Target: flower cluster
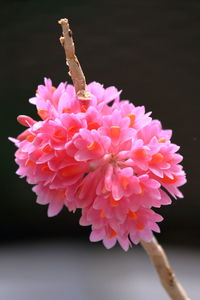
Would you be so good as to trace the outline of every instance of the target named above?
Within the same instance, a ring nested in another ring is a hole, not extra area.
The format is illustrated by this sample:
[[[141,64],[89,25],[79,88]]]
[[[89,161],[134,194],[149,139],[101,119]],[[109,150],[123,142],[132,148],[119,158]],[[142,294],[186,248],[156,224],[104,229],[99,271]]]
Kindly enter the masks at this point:
[[[102,241],[107,248],[113,247],[117,240],[124,250],[128,249],[132,242],[136,244],[141,240],[148,241],[152,240],[152,231],[160,232],[157,223],[163,220],[161,216],[154,212],[151,208],[172,203],[169,194],[175,198],[183,196],[178,188],[186,182],[185,175],[180,164],[182,156],[176,153],[180,147],[170,142],[172,130],[163,130],[160,121],[150,119],[150,113],[146,113],[143,106],[137,107],[125,100],[120,101],[120,92],[114,87],[105,88],[97,82],[92,82],[86,87],[91,96],[89,100],[77,99],[74,87],[69,84],[62,83],[55,89],[50,79],[45,79],[45,84],[38,86],[35,97],[30,99],[30,103],[35,104],[41,120],[36,122],[31,117],[20,115],[17,121],[28,128],[16,138],[12,140],[18,148],[16,152],[16,162],[19,166],[16,174],[27,178],[27,182],[34,185],[33,190],[37,195],[37,203],[48,204],[48,216],[55,216],[65,205],[71,212],[81,207],[82,213],[80,224],[84,226],[91,225],[92,229],[90,241]]]

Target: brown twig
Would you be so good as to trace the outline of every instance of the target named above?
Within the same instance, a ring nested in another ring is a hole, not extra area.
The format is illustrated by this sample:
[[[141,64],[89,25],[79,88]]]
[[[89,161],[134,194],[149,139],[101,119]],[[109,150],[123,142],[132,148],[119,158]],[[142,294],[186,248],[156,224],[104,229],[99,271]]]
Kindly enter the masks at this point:
[[[146,242],[142,241],[141,244],[147,253],[151,260],[159,276],[161,282],[171,299],[176,300],[190,300],[180,283],[178,282],[172,269],[171,268],[168,260],[166,254],[161,246],[154,237],[151,242]]]
[[[90,99],[90,95],[86,90],[86,82],[85,77],[79,62],[75,54],[75,49],[73,40],[72,36],[72,32],[69,27],[69,24],[68,19],[64,18],[65,19],[61,19],[57,22],[62,26],[63,35],[60,39],[61,44],[64,48],[66,57],[66,64],[68,65],[69,69],[69,74],[71,77],[76,91],[77,97],[81,100],[88,100]]]
[[[173,271],[170,266],[166,255],[162,247],[160,246],[154,237],[151,242],[146,242],[142,241],[141,243],[143,247],[151,259],[153,263],[160,278],[162,284],[169,295],[173,300],[190,300],[186,294],[186,293],[181,285],[177,280]],[[82,70],[79,62],[75,54],[75,49],[73,40],[72,36],[72,32],[69,27],[68,19],[63,18],[57,22],[62,26],[63,35],[60,39],[61,44],[64,48],[66,57],[66,63],[69,68],[69,75],[71,76],[76,92],[78,99],[85,102],[84,100],[90,100],[90,94],[86,90],[86,82],[85,77]]]

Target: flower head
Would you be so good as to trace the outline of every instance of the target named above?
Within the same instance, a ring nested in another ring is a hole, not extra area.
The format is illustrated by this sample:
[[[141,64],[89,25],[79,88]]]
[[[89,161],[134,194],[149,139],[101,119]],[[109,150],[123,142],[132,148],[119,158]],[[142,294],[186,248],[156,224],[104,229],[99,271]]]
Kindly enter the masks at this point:
[[[55,216],[65,206],[71,211],[75,211],[79,207],[82,211],[80,225],[91,225],[92,229],[90,241],[102,241],[107,248],[113,247],[117,240],[126,251],[132,243],[137,244],[141,239],[149,242],[152,238],[152,231],[160,232],[157,223],[161,221],[162,217],[153,211],[153,207],[170,204],[171,200],[169,194],[174,198],[183,196],[178,188],[186,182],[185,174],[180,163],[183,157],[177,153],[180,147],[170,142],[172,130],[163,130],[160,121],[150,119],[150,113],[145,113],[144,107],[137,107],[125,100],[119,102],[120,92],[114,87],[104,88],[101,84],[93,82],[88,85],[87,90],[91,96],[89,100],[79,100],[72,85],[61,83],[57,88],[53,87],[50,79],[45,79],[45,84],[38,87],[35,97],[30,99],[30,103],[35,104],[40,120],[36,121],[29,117],[22,115],[18,117],[18,121],[27,128],[15,139],[11,139],[18,148],[16,152],[16,162],[19,166],[17,174],[26,178],[28,183],[35,185],[32,190],[37,194],[37,203],[48,204],[48,216]]]

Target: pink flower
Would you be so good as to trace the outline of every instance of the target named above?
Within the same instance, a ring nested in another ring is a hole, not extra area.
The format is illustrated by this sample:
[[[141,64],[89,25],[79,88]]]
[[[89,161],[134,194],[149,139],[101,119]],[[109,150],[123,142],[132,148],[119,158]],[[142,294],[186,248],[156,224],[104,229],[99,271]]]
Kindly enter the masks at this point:
[[[132,243],[137,244],[140,240],[151,241],[153,231],[159,232],[158,222],[162,221],[162,217],[153,211],[153,207],[170,204],[171,200],[168,194],[175,198],[183,196],[178,187],[186,183],[185,174],[180,163],[183,157],[177,153],[179,147],[170,141],[172,130],[163,130],[160,121],[150,119],[150,113],[145,113],[144,107],[137,107],[125,100],[119,101],[120,93],[115,87],[104,88],[100,83],[92,82],[87,88],[91,95],[91,99],[87,101],[78,100],[73,86],[61,83],[57,88],[53,87],[50,79],[45,79],[45,84],[38,87],[35,97],[29,101],[36,106],[38,114],[41,119],[37,121],[27,116],[22,115],[18,117],[18,121],[28,128],[15,139],[11,138],[18,148],[15,155],[18,166],[17,174],[22,177],[26,177],[28,183],[35,185],[32,190],[37,194],[37,203],[48,204],[48,217],[58,214],[65,205],[70,211],[74,211],[79,207],[82,211],[80,225],[92,225],[90,241],[102,241],[107,248],[113,247],[117,240],[125,251]]]

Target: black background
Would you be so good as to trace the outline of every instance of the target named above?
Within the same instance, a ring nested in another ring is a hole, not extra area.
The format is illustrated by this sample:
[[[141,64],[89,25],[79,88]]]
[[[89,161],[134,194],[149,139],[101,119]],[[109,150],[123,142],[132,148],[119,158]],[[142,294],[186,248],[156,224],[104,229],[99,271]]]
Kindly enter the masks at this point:
[[[8,136],[17,136],[23,129],[21,125],[17,124],[16,117],[20,114],[26,114],[36,118],[34,107],[28,103],[28,99],[34,95],[37,85],[42,83],[44,77],[51,77],[55,86],[61,81],[70,81],[65,64],[64,52],[59,43],[58,39],[61,33],[61,29],[57,22],[61,17],[69,18],[74,37],[77,53],[85,74],[88,83],[94,80],[104,84],[105,86],[116,85],[118,89],[123,89],[122,97],[133,101],[135,105],[145,105],[147,111],[153,111],[152,116],[161,120],[164,128],[173,129],[174,133],[172,141],[182,146],[180,152],[184,157],[183,164],[187,174],[188,183],[182,188],[185,198],[174,201],[172,205],[156,210],[164,216],[164,220],[160,225],[162,233],[158,236],[160,240],[183,245],[200,246],[199,232],[200,226],[199,171],[200,140],[199,135],[199,77],[200,61],[199,57],[200,49],[200,2],[193,0],[170,1],[148,0],[133,1],[129,0],[87,1],[76,0],[54,1],[25,1],[6,1],[1,3],[0,19],[1,99],[0,119],[1,123],[1,191],[0,234],[1,243],[41,238],[62,236],[82,239],[86,242],[90,229],[78,226],[79,212],[74,215],[65,209],[57,216],[53,218],[47,218],[46,207],[35,204],[35,194],[31,192],[31,187],[23,180],[19,179],[15,172],[17,168],[14,162],[15,147],[8,140]]]

